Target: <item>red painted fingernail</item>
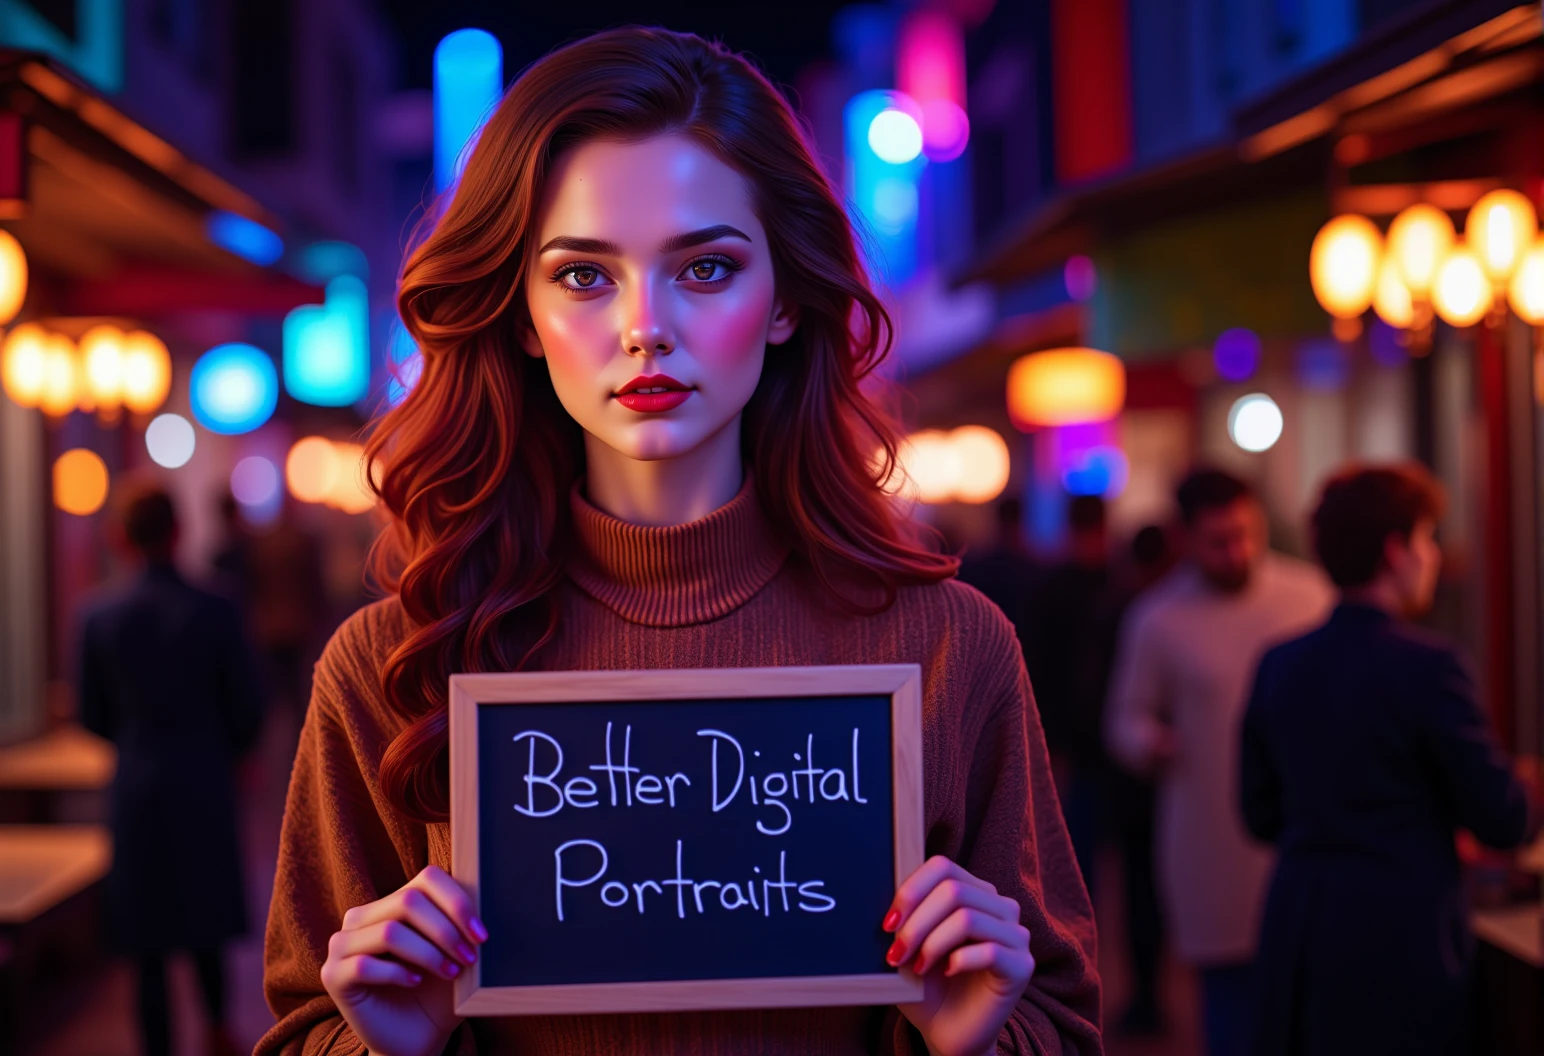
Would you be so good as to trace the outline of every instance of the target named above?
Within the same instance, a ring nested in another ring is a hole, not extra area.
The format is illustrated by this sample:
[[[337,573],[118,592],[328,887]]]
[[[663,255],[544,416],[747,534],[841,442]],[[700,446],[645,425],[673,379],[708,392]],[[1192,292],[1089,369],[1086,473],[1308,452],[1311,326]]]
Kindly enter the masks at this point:
[[[882,930],[889,932],[893,932],[899,924],[900,918],[900,914],[898,909],[892,909],[884,919],[882,926]]]
[[[899,965],[904,958],[905,952],[904,944],[900,940],[896,940],[889,949],[886,955],[886,960],[890,965],[895,966]]]
[[[479,942],[486,942],[488,938],[488,932],[479,918],[473,917],[470,922],[471,930]]]
[[[457,945],[457,953],[463,961],[470,965],[475,959],[475,953],[472,948],[463,943]]]
[[[926,956],[920,953],[914,964],[912,969],[913,973],[919,975],[923,974],[923,967]]]

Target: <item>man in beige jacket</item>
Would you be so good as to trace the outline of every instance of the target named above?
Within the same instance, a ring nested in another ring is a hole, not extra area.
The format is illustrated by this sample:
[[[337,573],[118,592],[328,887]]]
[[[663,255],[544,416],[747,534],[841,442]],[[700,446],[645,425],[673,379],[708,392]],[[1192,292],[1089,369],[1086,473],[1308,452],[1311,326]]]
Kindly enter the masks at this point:
[[[1199,971],[1208,1056],[1244,1056],[1250,1036],[1251,968],[1271,859],[1268,851],[1248,836],[1237,806],[1239,727],[1259,658],[1269,646],[1302,633],[1321,622],[1333,604],[1333,592],[1316,567],[1267,550],[1264,512],[1245,483],[1218,470],[1199,470],[1182,482],[1176,494],[1187,533],[1188,561],[1134,604],[1123,624],[1106,717],[1106,742],[1113,757],[1134,772],[1155,776],[1158,784],[1157,859],[1160,895],[1175,953]]]

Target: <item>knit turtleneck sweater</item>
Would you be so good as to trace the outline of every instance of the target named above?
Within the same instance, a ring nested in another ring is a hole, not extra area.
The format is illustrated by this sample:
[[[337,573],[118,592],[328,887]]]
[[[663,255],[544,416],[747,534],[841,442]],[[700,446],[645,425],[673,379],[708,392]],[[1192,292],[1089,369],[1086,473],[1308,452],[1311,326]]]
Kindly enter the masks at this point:
[[[533,665],[548,670],[703,668],[914,662],[922,667],[926,854],[944,854],[1019,901],[1037,969],[1001,1035],[997,1051],[1016,1054],[1100,1053],[1099,997],[1093,916],[1061,817],[1039,721],[1012,626],[981,594],[955,581],[901,589],[895,603],[880,615],[855,617],[834,606],[767,520],[748,481],[734,500],[705,518],[681,526],[645,528],[610,517],[575,493],[571,502],[576,551],[556,592],[559,628]],[[450,870],[450,826],[411,822],[386,802],[377,777],[383,753],[402,724],[385,702],[379,678],[384,659],[411,627],[394,596],[359,611],[336,632],[319,663],[291,780],[265,948],[265,991],[279,1021],[257,1047],[257,1055],[365,1052],[321,986],[319,971],[345,910],[389,895],[429,863]],[[454,1036],[448,1054],[529,1053],[551,1056],[760,1053],[817,1056],[926,1053],[921,1037],[895,1008],[840,1007],[693,1013],[483,1018],[469,1021]]]

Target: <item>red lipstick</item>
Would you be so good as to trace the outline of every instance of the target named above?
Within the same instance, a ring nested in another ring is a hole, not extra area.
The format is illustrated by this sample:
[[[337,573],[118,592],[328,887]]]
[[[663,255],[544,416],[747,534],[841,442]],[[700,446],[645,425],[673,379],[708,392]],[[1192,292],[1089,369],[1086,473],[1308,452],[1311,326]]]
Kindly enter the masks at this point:
[[[647,413],[662,413],[673,409],[684,403],[693,391],[693,387],[685,385],[666,375],[640,375],[628,381],[614,394],[617,401],[625,407],[636,412]]]

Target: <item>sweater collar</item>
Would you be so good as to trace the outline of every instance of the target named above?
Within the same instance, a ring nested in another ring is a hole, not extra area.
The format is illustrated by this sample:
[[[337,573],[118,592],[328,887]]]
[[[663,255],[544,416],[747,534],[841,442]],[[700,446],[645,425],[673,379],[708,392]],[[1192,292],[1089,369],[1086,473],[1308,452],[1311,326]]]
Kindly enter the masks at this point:
[[[657,627],[682,627],[723,617],[745,603],[775,576],[789,553],[760,507],[750,474],[733,500],[701,519],[683,525],[659,527],[632,524],[613,517],[592,505],[581,494],[582,480],[571,492],[570,503],[577,544],[566,573],[582,590],[630,622]]]

